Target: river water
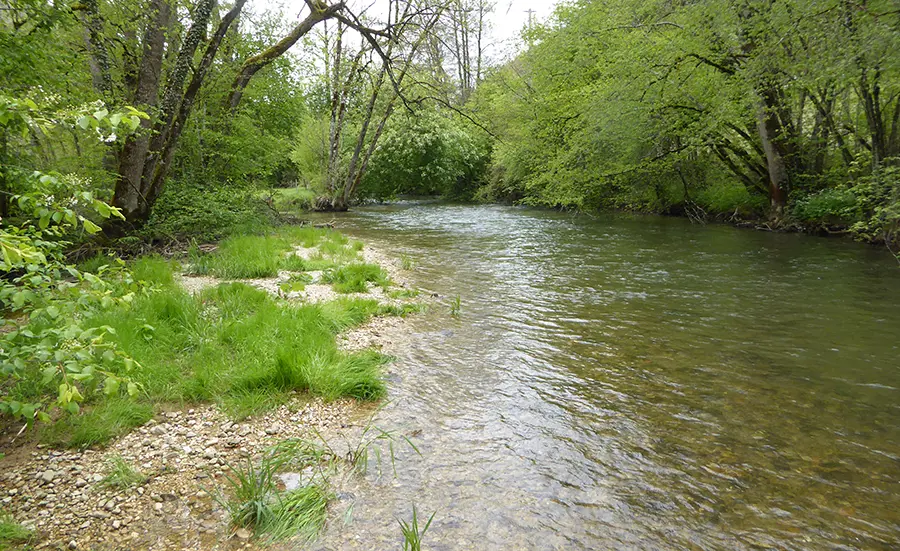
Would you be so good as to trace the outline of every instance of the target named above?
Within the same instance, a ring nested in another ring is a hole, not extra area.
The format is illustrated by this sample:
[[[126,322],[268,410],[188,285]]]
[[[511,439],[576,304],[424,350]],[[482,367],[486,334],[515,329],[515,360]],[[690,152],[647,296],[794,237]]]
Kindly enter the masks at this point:
[[[412,203],[359,209],[335,219],[341,230],[413,261],[412,283],[447,298],[461,297],[458,319],[441,305],[414,319],[390,369],[390,403],[376,415],[376,426],[412,435],[421,455],[400,445],[395,462],[397,476],[374,468],[342,491],[338,514],[313,549],[401,549],[397,518],[409,519],[413,503],[424,516],[436,513],[422,548],[431,550],[760,549],[900,549],[900,266],[886,251],[844,241],[691,224],[683,219],[617,216],[590,217],[498,206],[476,207]]]

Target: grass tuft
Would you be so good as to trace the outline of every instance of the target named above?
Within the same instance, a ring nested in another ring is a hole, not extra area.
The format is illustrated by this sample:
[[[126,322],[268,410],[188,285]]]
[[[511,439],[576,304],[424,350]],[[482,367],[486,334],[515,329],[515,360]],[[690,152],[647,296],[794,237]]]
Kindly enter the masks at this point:
[[[101,482],[104,486],[121,489],[125,489],[142,484],[148,480],[148,477],[135,469],[130,465],[120,456],[113,456],[108,463],[108,473]]]
[[[325,271],[322,276],[323,281],[333,284],[336,292],[343,293],[363,293],[367,291],[367,283],[372,282],[386,288],[389,284],[389,278],[379,265],[357,263],[337,267]]]
[[[19,548],[18,546],[22,544],[27,544],[31,539],[33,535],[32,531],[17,523],[12,516],[6,513],[0,512],[0,551],[8,549]],[[14,544],[17,547],[9,547]]]
[[[65,416],[55,423],[46,427],[41,434],[41,439],[46,443],[59,447],[67,447],[83,449],[96,445],[104,444],[112,439],[122,435],[150,420],[153,415],[153,409],[149,404],[123,398],[104,399],[92,407],[86,408],[81,414]]]
[[[257,465],[248,458],[240,466],[227,466],[226,484],[229,497],[218,491],[214,494],[216,501],[228,512],[232,525],[252,529],[256,535],[274,541],[298,537],[304,540],[310,540],[316,535],[324,524],[330,495],[321,483],[312,483],[287,492],[279,491],[277,473],[286,466],[303,467],[321,461],[324,452],[318,447],[302,441],[290,440],[267,451]]]
[[[398,519],[404,539],[403,546],[403,551],[421,551],[421,541],[431,524],[436,513],[432,513],[423,527],[419,528],[417,510],[413,504],[412,520],[408,522]]]

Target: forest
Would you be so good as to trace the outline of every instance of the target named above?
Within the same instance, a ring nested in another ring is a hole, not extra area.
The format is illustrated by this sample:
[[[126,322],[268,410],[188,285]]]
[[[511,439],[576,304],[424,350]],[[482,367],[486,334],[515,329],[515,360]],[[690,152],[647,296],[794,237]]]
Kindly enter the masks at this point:
[[[510,204],[581,213],[620,212],[677,215],[697,224],[724,223],[764,230],[839,236],[900,252],[900,8],[890,0],[562,1],[547,20],[528,22],[516,38],[513,52],[502,53],[489,37],[500,6],[492,0],[387,0],[370,3],[311,0],[266,8],[241,0],[0,0],[0,304],[0,416],[5,432],[41,427],[41,443],[69,449],[103,445],[148,422],[164,403],[217,403],[236,420],[280,406],[297,390],[327,399],[379,400],[385,394],[380,353],[339,350],[335,335],[379,316],[404,316],[417,310],[413,291],[395,286],[386,271],[362,255],[363,244],[304,220],[308,213],[340,213],[362,205],[412,197],[438,197],[452,203]],[[231,280],[281,277],[278,297],[305,290],[316,272],[343,297],[327,305],[284,309],[265,293],[225,282],[198,299],[175,284],[184,265],[195,275]],[[325,499],[309,493],[291,498],[315,502],[318,512],[300,528],[291,524],[288,501],[258,517],[242,505],[230,511],[235,525],[281,533],[322,524]],[[389,305],[343,295],[376,289],[396,302]],[[302,258],[290,252],[298,245],[319,252]],[[229,367],[236,359],[253,367],[244,372]]]

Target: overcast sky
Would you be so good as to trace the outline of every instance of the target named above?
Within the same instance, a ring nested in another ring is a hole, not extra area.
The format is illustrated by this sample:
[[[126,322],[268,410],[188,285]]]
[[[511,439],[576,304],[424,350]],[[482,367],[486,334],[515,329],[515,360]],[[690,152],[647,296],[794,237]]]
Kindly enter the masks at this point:
[[[532,16],[537,21],[544,21],[552,12],[557,0],[496,0],[496,6],[490,20],[490,46],[489,57],[496,62],[510,56],[516,49],[518,36],[523,27],[527,24],[529,16],[528,10],[533,10]],[[288,17],[298,17],[304,10],[305,4],[303,0],[250,0],[249,6],[257,13],[270,9],[282,10]],[[380,5],[386,4],[385,0],[349,0],[349,6],[358,11],[363,7],[375,4],[375,10]]]

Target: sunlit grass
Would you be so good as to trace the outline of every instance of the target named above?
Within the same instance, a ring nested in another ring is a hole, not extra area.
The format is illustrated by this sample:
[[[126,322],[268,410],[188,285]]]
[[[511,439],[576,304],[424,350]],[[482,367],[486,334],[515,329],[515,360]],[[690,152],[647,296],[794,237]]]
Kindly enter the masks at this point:
[[[285,227],[266,235],[250,235],[232,236],[220,242],[217,249],[209,253],[201,253],[195,249],[190,252],[191,273],[209,275],[224,279],[275,278],[280,270],[293,271],[307,271],[322,270],[340,264],[358,260],[358,252],[361,248],[361,243],[351,241],[339,233],[331,230],[307,227]],[[297,246],[307,248],[319,247],[317,253],[310,259],[301,258],[292,252]]]
[[[367,283],[371,282],[386,288],[390,283],[387,275],[379,265],[358,263],[344,265],[325,271],[322,277],[323,281],[333,284],[335,291],[342,293],[361,293],[367,291]]]
[[[142,484],[147,481],[147,476],[137,470],[129,464],[120,456],[114,456],[109,461],[106,475],[101,482],[104,486],[120,489],[125,489]]]

